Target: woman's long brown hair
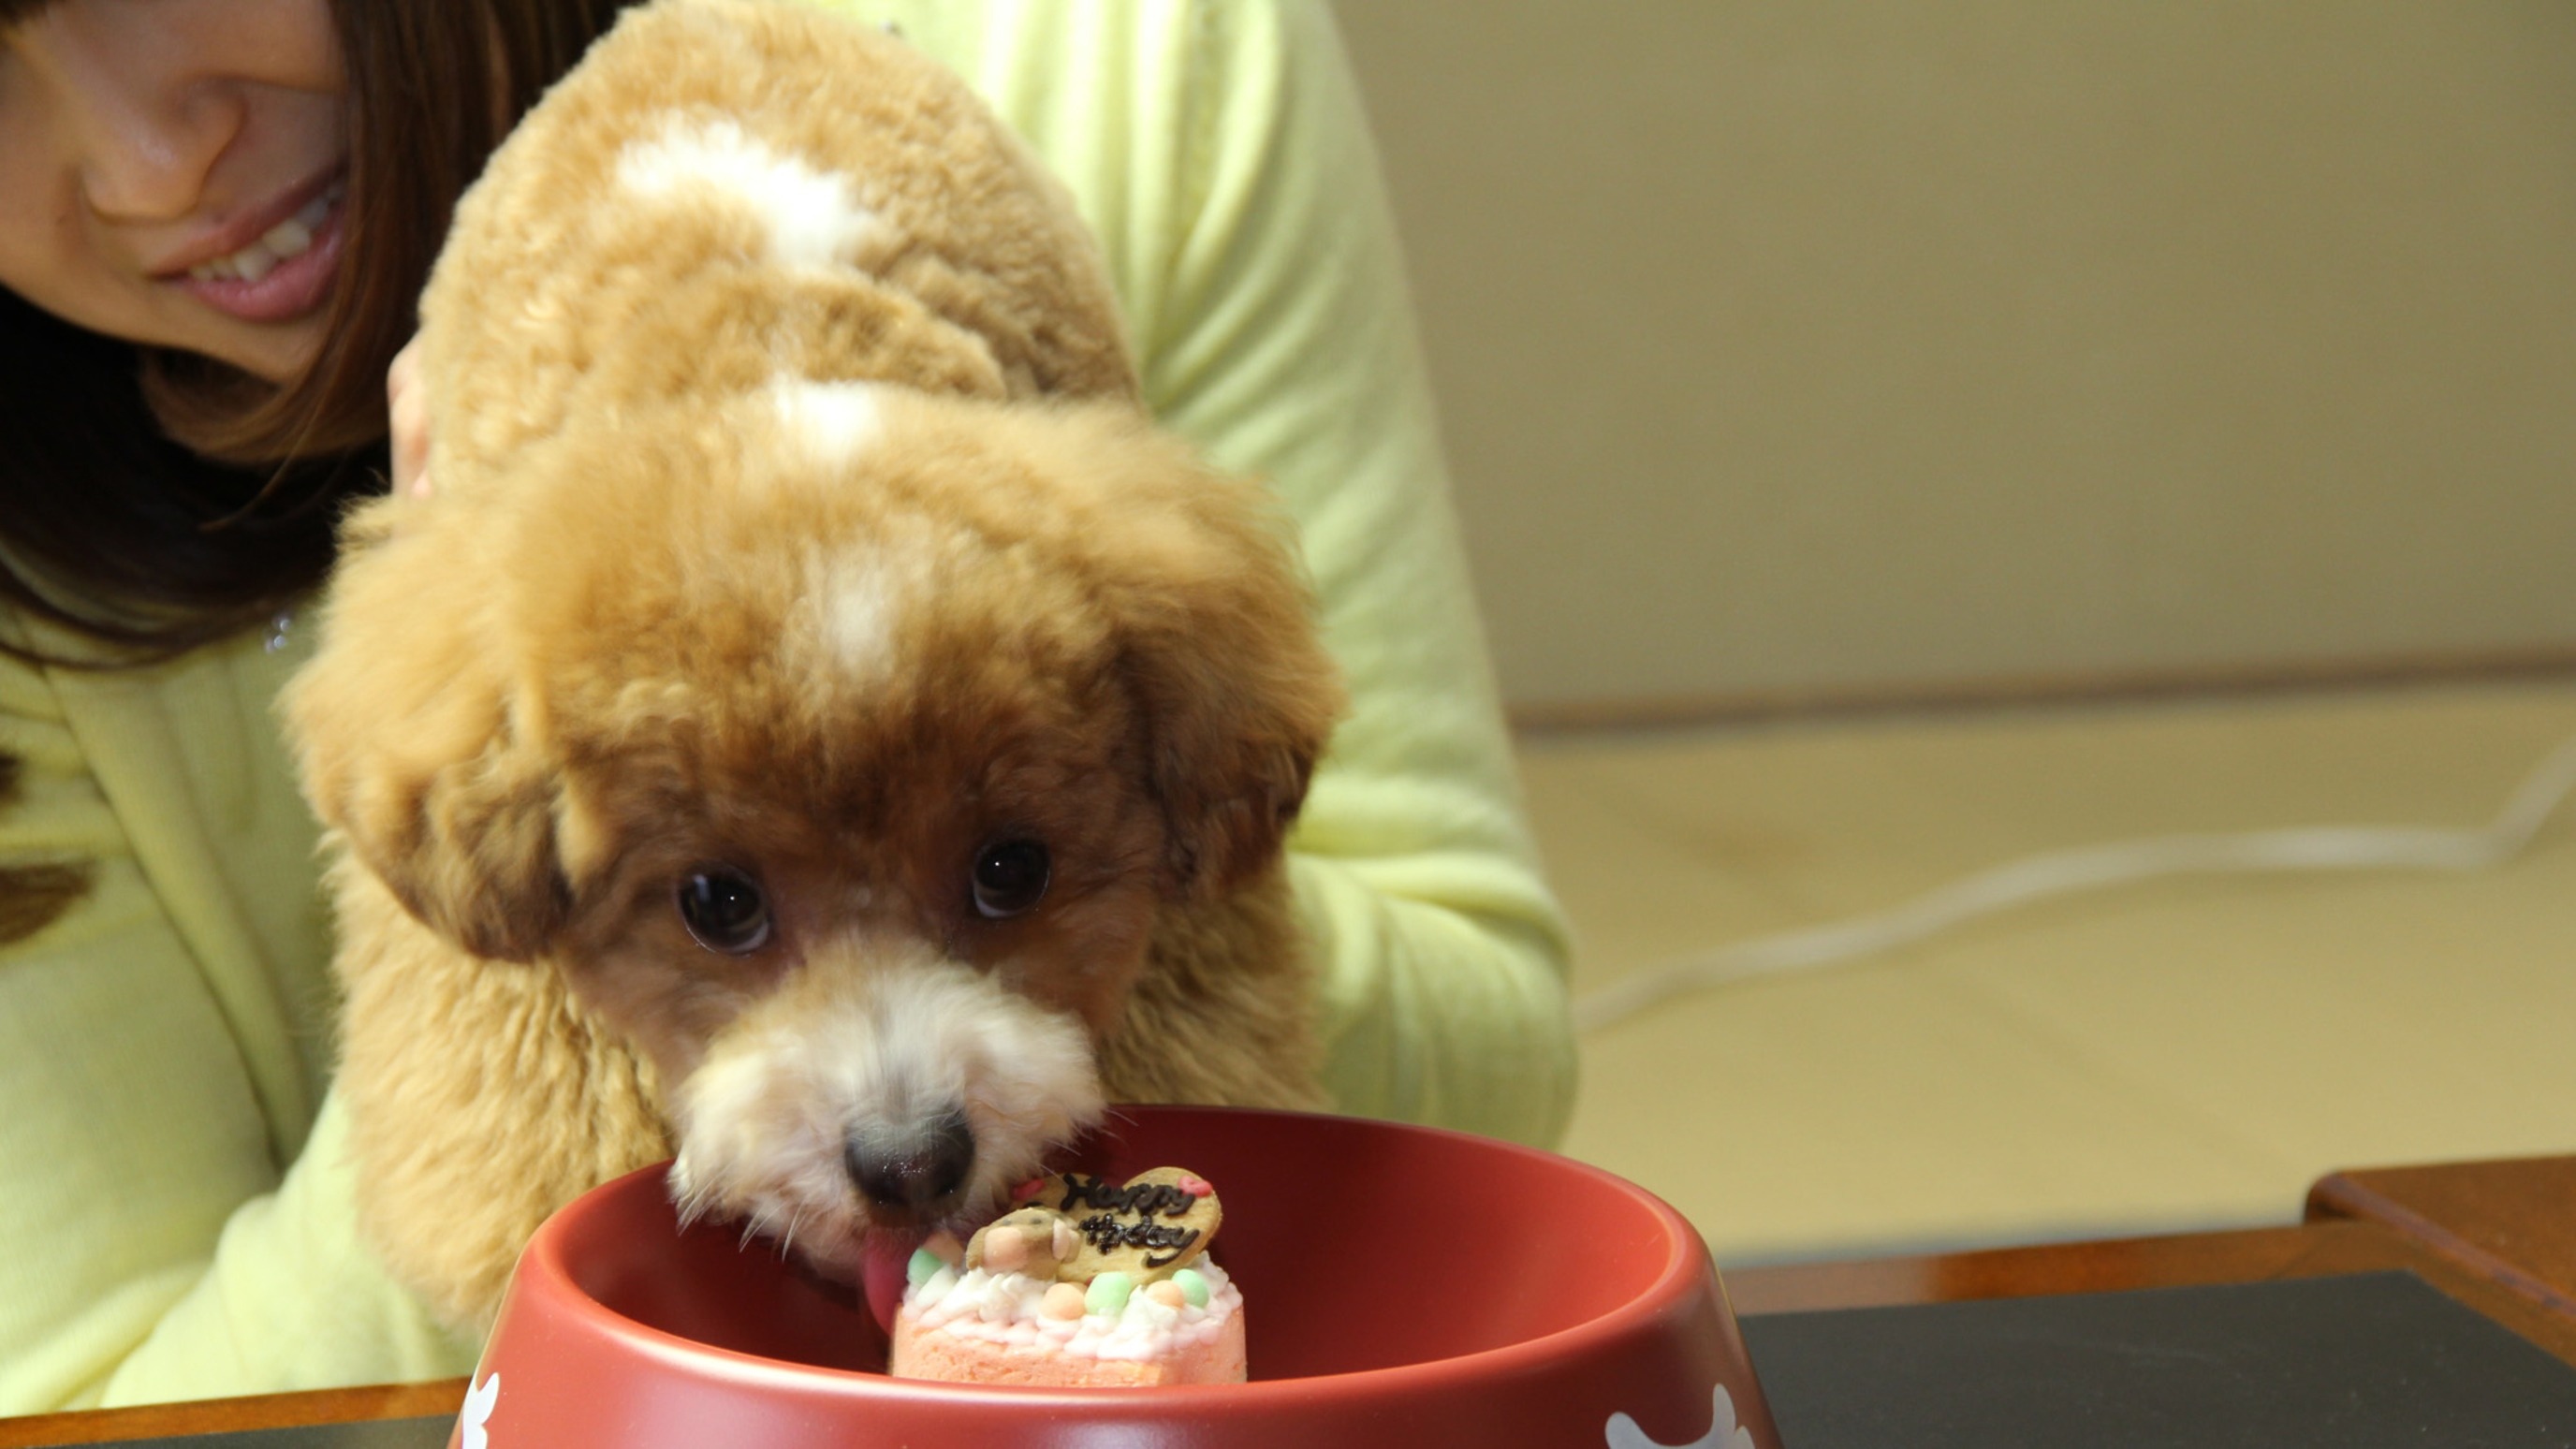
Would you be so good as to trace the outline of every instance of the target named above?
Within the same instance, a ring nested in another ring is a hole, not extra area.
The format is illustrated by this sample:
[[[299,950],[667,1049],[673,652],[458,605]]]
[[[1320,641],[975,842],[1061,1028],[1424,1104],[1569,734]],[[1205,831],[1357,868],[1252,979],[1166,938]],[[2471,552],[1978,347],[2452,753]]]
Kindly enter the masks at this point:
[[[385,368],[414,329],[416,301],[457,200],[515,118],[588,47],[626,0],[330,0],[348,72],[350,161],[345,262],[328,302],[321,350],[302,377],[280,387],[191,355],[141,348],[73,328],[0,289],[0,604],[60,626],[97,647],[53,654],[0,639],[0,651],[34,662],[108,668],[161,661],[269,618],[318,586],[332,561],[335,524],[348,499],[385,484]],[[31,935],[80,893],[78,866],[0,866],[0,942]],[[24,18],[51,0],[0,0],[0,27]],[[0,804],[17,781],[17,763],[0,756]]]

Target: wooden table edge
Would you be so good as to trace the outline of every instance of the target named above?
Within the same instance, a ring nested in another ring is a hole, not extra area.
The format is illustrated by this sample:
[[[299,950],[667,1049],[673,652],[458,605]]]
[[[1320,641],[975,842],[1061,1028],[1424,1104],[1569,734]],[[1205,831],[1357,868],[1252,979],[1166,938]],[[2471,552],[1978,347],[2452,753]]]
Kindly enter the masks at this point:
[[[2454,1266],[2557,1314],[2576,1317],[2576,1291],[2498,1250],[2491,1240],[2499,1230],[2499,1221],[2517,1211],[2559,1220],[2576,1219],[2576,1201],[2563,1196],[2571,1158],[2536,1158],[2466,1162],[2427,1168],[2360,1169],[2329,1174],[2313,1184],[2304,1204],[2305,1220],[2311,1223],[2345,1220],[2375,1221]],[[2491,1213],[2465,1213],[2458,1202],[2435,1208],[2416,1185],[2440,1178],[2456,1181],[2474,1174],[2502,1189],[2480,1203],[2493,1209]],[[2547,1204],[2512,1199],[2531,1197],[2529,1179],[2544,1171],[2554,1179]]]
[[[0,1449],[21,1449],[391,1419],[454,1416],[460,1409],[467,1386],[462,1378],[412,1384],[380,1385],[68,1412],[0,1419]]]
[[[2018,1247],[1935,1255],[1740,1269],[1720,1274],[1733,1309],[1740,1318],[1776,1313],[2258,1282],[2381,1271],[2412,1271],[2438,1290],[2571,1365],[2576,1365],[2576,1318],[2451,1262],[2381,1222],[2335,1218],[2271,1228]]]

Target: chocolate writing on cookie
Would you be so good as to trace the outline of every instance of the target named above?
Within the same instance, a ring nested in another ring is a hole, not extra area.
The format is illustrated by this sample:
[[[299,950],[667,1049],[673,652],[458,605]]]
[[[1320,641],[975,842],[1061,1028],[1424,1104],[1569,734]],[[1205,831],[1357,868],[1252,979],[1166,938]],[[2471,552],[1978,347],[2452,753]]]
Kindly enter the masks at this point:
[[[1069,1173],[1048,1182],[1042,1196],[1080,1236],[1083,1246],[1071,1271],[1085,1275],[1117,1269],[1156,1279],[1199,1255],[1222,1216],[1210,1183],[1184,1169],[1158,1168],[1119,1184],[1085,1174]]]
[[[1141,1177],[1123,1186],[1112,1186],[1103,1180],[1079,1174],[1068,1174],[1064,1177],[1065,1195],[1057,1210],[1070,1214],[1082,1207],[1144,1218],[1160,1214],[1175,1217],[1183,1216],[1200,1200],[1177,1185]]]
[[[1171,1264],[1201,1236],[1198,1230],[1142,1221],[1122,1221],[1105,1213],[1076,1220],[1076,1228],[1096,1250],[1107,1253],[1123,1248],[1141,1248],[1147,1252],[1141,1262],[1148,1271]]]

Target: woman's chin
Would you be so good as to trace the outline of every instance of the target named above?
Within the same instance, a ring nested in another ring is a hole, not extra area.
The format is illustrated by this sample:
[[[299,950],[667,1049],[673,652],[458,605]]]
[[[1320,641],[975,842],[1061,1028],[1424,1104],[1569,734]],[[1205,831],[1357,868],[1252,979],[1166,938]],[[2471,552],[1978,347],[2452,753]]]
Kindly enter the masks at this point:
[[[318,352],[323,329],[318,318],[287,323],[238,325],[222,329],[223,335],[178,345],[178,350],[190,352],[269,384],[284,386],[302,377]]]

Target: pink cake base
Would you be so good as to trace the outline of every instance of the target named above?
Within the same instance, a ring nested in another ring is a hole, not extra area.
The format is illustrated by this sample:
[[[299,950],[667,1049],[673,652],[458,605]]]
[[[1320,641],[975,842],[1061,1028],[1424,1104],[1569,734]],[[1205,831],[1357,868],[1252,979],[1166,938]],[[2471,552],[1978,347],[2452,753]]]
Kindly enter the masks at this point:
[[[897,1315],[889,1361],[889,1373],[895,1377],[981,1384],[1064,1387],[1115,1387],[1244,1382],[1247,1376],[1243,1314],[1238,1307],[1205,1342],[1178,1345],[1163,1355],[1143,1360],[1094,1358],[1026,1345],[1014,1345],[922,1328],[909,1305]]]

